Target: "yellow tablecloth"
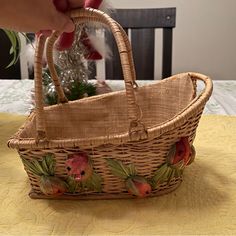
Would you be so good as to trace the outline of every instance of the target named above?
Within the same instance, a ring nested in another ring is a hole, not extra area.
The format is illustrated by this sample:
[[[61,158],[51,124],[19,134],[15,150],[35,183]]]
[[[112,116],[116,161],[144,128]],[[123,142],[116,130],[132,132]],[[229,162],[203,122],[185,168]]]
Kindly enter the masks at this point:
[[[23,122],[26,117],[1,114],[0,121],[0,235],[11,235],[197,235],[201,234],[208,235],[236,235],[236,117],[210,116],[202,116],[195,144],[197,151],[196,161],[185,172],[184,180],[180,187],[174,192],[164,196],[156,198],[131,200],[76,201],[56,200],[32,200],[27,196],[30,189],[28,180],[16,151],[6,148],[6,141],[18,128]]]

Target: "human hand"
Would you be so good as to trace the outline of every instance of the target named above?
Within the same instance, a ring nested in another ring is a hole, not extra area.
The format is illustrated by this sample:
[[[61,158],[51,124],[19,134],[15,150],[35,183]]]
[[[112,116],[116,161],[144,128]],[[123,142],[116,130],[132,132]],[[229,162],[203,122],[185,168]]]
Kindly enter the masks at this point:
[[[0,13],[1,16],[0,21],[0,27],[5,28],[11,29],[16,31],[27,32],[37,32],[43,29],[47,30],[57,30],[65,32],[72,32],[74,29],[74,25],[71,19],[63,13],[58,11],[54,5],[52,0],[0,0],[1,4]],[[84,3],[84,0],[68,0],[71,9],[72,8],[83,7]]]

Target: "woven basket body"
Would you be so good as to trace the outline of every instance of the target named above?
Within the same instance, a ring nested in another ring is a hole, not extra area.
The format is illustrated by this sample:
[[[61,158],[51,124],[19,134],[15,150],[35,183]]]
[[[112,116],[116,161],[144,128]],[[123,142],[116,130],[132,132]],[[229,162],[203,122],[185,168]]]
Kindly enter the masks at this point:
[[[67,171],[65,165],[69,155],[82,152],[86,153],[92,161],[94,170],[102,179],[102,190],[98,192],[93,190],[76,191],[72,193],[66,193],[58,198],[102,199],[111,198],[132,198],[125,188],[124,181],[111,173],[106,161],[108,158],[120,161],[126,165],[133,164],[137,171],[138,175],[150,179],[158,168],[166,162],[166,157],[172,145],[182,137],[188,137],[192,145],[196,134],[196,130],[204,107],[212,92],[212,83],[208,77],[197,73],[182,73],[146,86],[138,87],[136,82],[131,51],[127,38],[119,25],[109,17],[98,11],[89,9],[85,10],[77,10],[70,13],[76,22],[97,21],[107,24],[114,34],[119,48],[125,80],[126,90],[100,95],[71,102],[67,102],[59,83],[52,61],[52,46],[58,35],[56,31],[47,42],[47,56],[50,69],[56,83],[60,104],[48,107],[43,107],[42,100],[42,70],[41,65],[42,51],[45,40],[43,36],[39,40],[36,54],[35,71],[36,109],[28,118],[25,124],[9,141],[8,146],[17,149],[20,155],[28,160],[41,160],[44,155],[53,154],[56,161],[55,176],[63,179],[67,179]],[[150,196],[160,195],[174,190],[182,180],[182,176],[177,176],[167,182],[163,182],[157,189],[152,190]],[[55,198],[55,196],[42,194],[38,177],[26,169],[32,188],[30,195],[33,198]],[[205,89],[197,94],[197,80],[205,82]]]

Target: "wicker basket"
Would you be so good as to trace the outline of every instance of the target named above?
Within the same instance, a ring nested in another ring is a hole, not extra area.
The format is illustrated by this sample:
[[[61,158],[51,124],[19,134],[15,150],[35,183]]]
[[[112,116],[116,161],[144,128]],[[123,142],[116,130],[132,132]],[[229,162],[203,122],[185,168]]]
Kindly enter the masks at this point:
[[[44,108],[42,90],[42,56],[46,38],[42,35],[38,40],[35,61],[35,95],[36,109],[31,114],[24,125],[8,142],[9,147],[17,149],[22,159],[32,187],[30,197],[34,198],[85,199],[134,198],[127,190],[127,180],[132,178],[136,175],[148,181],[140,181],[147,184],[162,166],[166,164],[171,147],[183,137],[187,137],[191,146],[195,137],[197,127],[204,107],[212,92],[212,82],[207,76],[196,73],[182,73],[146,86],[139,87],[135,81],[135,73],[131,49],[128,39],[120,25],[101,11],[90,9],[80,9],[69,12],[76,24],[91,21],[96,21],[107,25],[113,33],[117,43],[121,59],[125,85],[125,91],[114,92],[87,98],[72,102],[68,102],[61,87],[53,64],[52,48],[60,33],[55,31],[46,43],[46,52],[49,68],[58,92],[59,104]],[[92,172],[99,176],[99,192],[93,182],[94,189],[76,180],[77,188],[72,191],[64,191],[61,195],[42,192],[41,176],[34,173],[29,167],[29,163],[36,163],[43,166],[42,158],[48,155],[52,156],[55,162],[53,176],[65,181],[68,177],[68,170],[65,163],[72,157],[80,154],[89,157],[90,173],[92,165]],[[182,178],[182,171],[178,175],[174,174],[169,180],[165,179],[152,189],[149,196],[155,196],[170,192],[180,185]],[[125,178],[114,173],[114,164],[118,169],[122,168],[130,171]],[[204,81],[205,89],[198,95],[197,90],[197,80]],[[133,189],[138,186],[132,185]]]

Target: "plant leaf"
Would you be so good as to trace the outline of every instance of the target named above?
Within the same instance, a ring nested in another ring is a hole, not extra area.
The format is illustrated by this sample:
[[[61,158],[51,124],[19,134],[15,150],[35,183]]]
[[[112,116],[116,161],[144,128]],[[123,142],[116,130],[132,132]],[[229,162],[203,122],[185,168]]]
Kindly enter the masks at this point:
[[[13,58],[11,62],[10,62],[6,68],[8,68],[12,66],[14,63],[15,65],[15,61],[17,56],[16,41],[15,35],[16,33],[12,31],[5,31],[5,32],[7,35],[12,45],[9,53],[11,54],[9,55],[13,54]]]
[[[11,47],[9,53],[12,54],[14,53],[14,51],[13,47]]]
[[[35,49],[35,48],[31,40],[27,35],[28,34],[24,33],[20,32],[20,34],[24,37],[25,37],[26,40],[28,44],[29,42],[34,49]]]
[[[12,47],[10,48],[10,52],[9,52],[11,56],[13,53],[13,57],[12,61],[8,64],[6,68],[8,68],[17,62],[19,58],[20,54],[21,47],[21,43],[18,33],[10,30],[7,30],[3,29],[3,30],[7,36],[11,43]]]
[[[15,34],[16,38],[18,47],[18,51],[17,49],[18,53],[16,55],[15,63],[13,64],[16,64],[19,59],[21,50],[21,41],[18,33]]]

